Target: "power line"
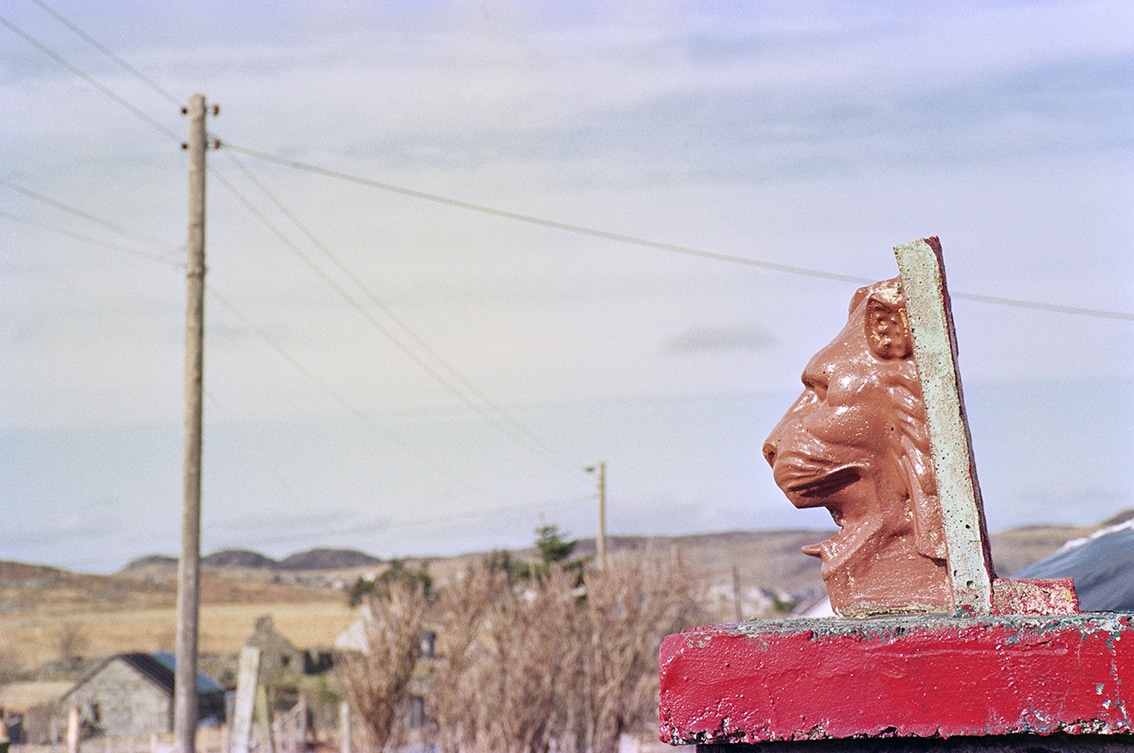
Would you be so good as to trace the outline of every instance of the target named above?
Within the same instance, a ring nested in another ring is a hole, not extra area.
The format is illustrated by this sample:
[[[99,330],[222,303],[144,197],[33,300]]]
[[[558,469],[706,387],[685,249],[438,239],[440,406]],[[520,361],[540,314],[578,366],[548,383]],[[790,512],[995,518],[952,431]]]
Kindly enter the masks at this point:
[[[780,264],[649,240],[495,208],[406,188],[292,160],[277,157],[226,142],[227,148],[270,162],[424,200],[508,219],[608,240],[791,274],[858,284],[870,284],[870,279],[808,268]],[[113,100],[173,140],[181,141],[177,134],[107,87],[1,15],[0,23]],[[1134,314],[959,292],[950,294],[955,299],[1067,314],[1128,321],[1134,321]],[[178,98],[153,81],[42,1],[32,1],[145,84],[174,103],[179,103]]]
[[[125,229],[102,218],[55,200],[22,186],[0,178],[0,184],[37,201],[61,210],[103,227],[125,237],[135,238],[149,244],[167,247],[171,252],[180,253],[184,248],[157,238]]]
[[[32,36],[0,15],[0,23],[94,87],[117,103],[173,140],[181,142],[180,136],[104,85]]]
[[[163,88],[85,32],[76,25],[41,0],[31,0],[37,5],[67,27],[84,40],[104,54],[144,84],[179,107],[182,105],[182,100]]]
[[[466,378],[420,336],[385,303],[324,244],[241,162],[233,154],[229,153],[230,158],[273,204],[345,275],[404,333],[419,347],[439,364],[443,370],[477,400],[531,444],[528,448],[544,456],[562,470],[575,474],[574,466],[532,432],[479,390],[471,381]],[[392,340],[399,348],[408,353],[400,342]],[[455,392],[465,402],[471,404],[465,396]],[[389,335],[383,327],[382,332]]]
[[[1128,321],[1134,321],[1134,314],[1104,310],[1075,307],[1038,302],[1024,301],[1013,299],[975,294],[950,292],[951,298],[991,304],[1077,315]]]
[[[376,430],[394,444],[467,490],[483,496],[484,492],[428,458],[377,424],[363,411],[348,401],[292,356],[277,343],[256,327],[253,322],[211,287],[207,292],[246,325],[248,329],[258,336],[302,374],[332,396],[337,402]],[[31,220],[0,210],[0,217],[124,253],[183,268],[184,262],[172,260],[169,256],[149,253],[125,246]],[[41,202],[60,209],[128,237],[146,237],[115,225],[102,218],[62,203],[0,178],[1,184]],[[214,177],[220,178],[232,191],[237,190],[214,172]]]
[[[298,534],[283,534],[243,539],[233,546],[254,546],[267,544],[317,541],[328,536],[427,526],[435,526],[452,522],[458,522],[535,509],[545,508],[552,505],[569,506],[593,502],[591,495],[575,498],[530,502],[484,510],[398,521],[373,521],[333,527],[322,527],[315,531],[308,531]],[[54,566],[71,568],[76,566],[101,564],[120,561],[120,558],[102,557],[57,561]],[[431,555],[409,555],[415,558],[427,558]]]
[[[485,492],[455,475],[452,471],[423,455],[410,445],[383,428],[364,411],[345,398],[308,368],[301,363],[274,340],[260,329],[246,316],[225,298],[215,291],[215,287],[209,286],[208,294],[245,324],[247,328],[265,342],[281,357],[304,376],[318,386],[340,405],[401,449],[468,491],[485,497]]]
[[[177,266],[185,266],[172,260],[167,256],[145,252],[118,244],[98,239],[79,233],[37,222],[0,210],[0,217],[25,224],[30,226],[69,237],[87,243],[101,246],[124,253]]]
[[[223,141],[223,147],[269,162],[423,200],[521,222],[614,241],[720,261],[742,264],[787,273],[860,284],[869,284],[872,280],[864,278],[745,258],[649,240],[495,208],[406,188],[291,160],[276,157]]]
[[[435,368],[411,349],[378,320],[323,270],[231,183],[221,175],[210,169],[214,177],[223,185],[299,258],[369,323],[452,394],[526,449],[563,471],[571,474],[571,466],[538,446],[533,446],[530,440],[504,424],[498,418],[471,399]]]
[[[509,211],[406,188],[292,160],[277,157],[226,142],[224,147],[261,160],[397,194],[489,215],[526,223],[638,246],[668,251],[701,258],[760,268],[783,273],[856,284],[869,284],[875,281],[866,278],[789,265],[780,264],[660,242]],[[949,294],[954,298],[986,303],[1100,318],[1134,321],[1134,314],[1104,310],[1075,307],[958,292]]]
[[[437,525],[491,517],[553,506],[567,506],[593,502],[593,497],[589,495],[575,498],[530,502],[476,511],[399,521],[372,521],[334,527],[322,527],[316,532],[307,531],[301,534],[282,534],[275,536],[254,538],[244,542],[253,545],[315,540],[331,536],[353,533],[362,533],[380,530]]]

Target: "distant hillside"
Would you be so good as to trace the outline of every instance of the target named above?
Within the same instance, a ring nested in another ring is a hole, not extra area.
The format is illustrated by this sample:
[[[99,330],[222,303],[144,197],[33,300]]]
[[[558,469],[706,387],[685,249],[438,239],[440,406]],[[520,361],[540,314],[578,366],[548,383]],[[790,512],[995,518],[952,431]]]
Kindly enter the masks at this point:
[[[359,550],[346,549],[317,548],[290,555],[278,563],[278,568],[286,570],[337,570],[378,565],[382,564],[382,560]]]
[[[270,569],[278,567],[280,563],[269,557],[254,551],[238,549],[227,549],[212,553],[202,558],[201,563],[208,566],[217,567],[232,567],[262,569]]]
[[[200,558],[203,566],[220,570],[258,570],[270,573],[280,571],[333,571],[382,565],[383,560],[361,551],[352,549],[318,548],[293,554],[279,561],[255,551],[242,549],[224,549]],[[176,568],[178,559],[165,555],[149,555],[130,561],[119,573],[136,577],[158,577],[171,574]]]
[[[800,547],[826,539],[834,530],[785,529],[723,532],[677,536],[608,536],[608,551],[637,550],[673,554],[714,582],[731,583],[734,567],[744,586],[806,594],[823,590],[818,561],[801,553]],[[226,577],[254,578],[317,586],[316,574],[328,585],[336,578],[353,578],[365,571],[381,568],[384,560],[356,549],[314,548],[278,560],[248,549],[225,549],[202,558],[202,565]],[[1113,525],[1134,516],[1134,510],[1118,514],[1102,524],[1087,526],[1027,526],[994,533],[990,536],[996,572],[1006,576],[1057,551],[1069,539],[1081,538],[1102,527]],[[155,581],[172,578],[176,570],[176,558],[154,555],[134,560],[121,571],[123,575]],[[482,554],[471,553],[453,558],[429,558],[431,572],[442,579]],[[596,549],[593,537],[578,540],[574,556],[592,557]],[[514,552],[518,556],[535,559],[535,550],[529,547]]]
[[[165,555],[147,555],[130,561],[123,569],[125,571],[159,568],[176,567],[177,563],[177,558]]]

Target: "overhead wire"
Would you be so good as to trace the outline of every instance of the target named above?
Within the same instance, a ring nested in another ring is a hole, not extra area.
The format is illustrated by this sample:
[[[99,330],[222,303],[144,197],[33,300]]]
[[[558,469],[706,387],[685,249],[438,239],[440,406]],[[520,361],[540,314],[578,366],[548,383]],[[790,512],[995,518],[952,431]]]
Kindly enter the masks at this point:
[[[176,133],[112,90],[101,83],[40,41],[0,15],[0,23],[48,56],[94,87],[117,103],[173,140],[180,142],[182,138]]]
[[[35,4],[112,60],[121,67],[144,84],[176,105],[181,106],[182,100],[162,87],[84,31],[56,10],[41,0],[30,0]]]
[[[387,430],[379,424],[366,412],[347,399],[292,355],[277,342],[258,327],[226,298],[217,292],[214,286],[208,286],[207,294],[240,320],[253,333],[266,343],[282,358],[309,380],[318,386],[341,406],[402,450],[463,488],[483,497],[487,496],[484,491],[458,476],[454,472],[421,453],[415,448]]]
[[[858,284],[868,284],[873,281],[866,278],[742,257],[645,239],[495,208],[394,185],[292,160],[281,158],[227,142],[226,148],[266,161],[428,201],[527,223],[619,242],[720,261],[756,267],[784,273]],[[70,62],[43,43],[1,15],[0,23],[119,104],[172,139],[180,141],[180,136]],[[1083,316],[1129,321],[1134,321],[1132,313],[1048,303],[961,292],[951,292],[951,298],[975,302]],[[143,83],[172,102],[180,104],[178,98],[149,78],[41,0],[32,1]]]
[[[90,244],[100,246],[123,253],[175,266],[184,266],[184,264],[176,262],[167,255],[154,254],[96,238],[72,231],[52,226],[12,214],[0,209],[0,217],[51,232],[69,237]]]
[[[559,453],[487,396],[465,377],[419,335],[383,301],[300,221],[257,176],[229,152],[230,159],[245,175],[300,231],[313,244],[330,260],[332,264],[364,293],[368,299],[386,315],[398,328],[437,363],[449,376],[469,393],[475,401],[438,376],[385,328],[380,329],[396,346],[412,358],[429,373],[466,404],[494,423],[498,428],[515,441],[522,437],[521,444],[568,473],[582,474],[582,470],[573,470],[573,465],[561,457]],[[495,419],[479,408],[475,400],[495,415]]]
[[[553,506],[561,507],[593,502],[593,495],[588,495],[563,499],[528,502],[482,510],[476,510],[440,516],[396,521],[370,521],[339,526],[322,527],[314,534],[308,531],[301,534],[282,534],[274,536],[258,537],[246,541],[250,544],[284,543],[294,541],[308,541],[334,535],[423,526],[430,526],[491,517]]]
[[[78,217],[128,238],[133,238],[152,245],[168,247],[170,253],[180,253],[184,251],[184,247],[148,235],[125,229],[109,221],[43,195],[25,187],[7,180],[0,178],[0,184],[10,189],[42,203]]]
[[[418,450],[383,428],[364,411],[342,396],[301,363],[277,342],[260,329],[245,315],[216,290],[214,286],[208,286],[207,293],[218,303],[233,314],[255,335],[266,342],[274,351],[304,376],[329,394],[342,406],[399,448],[463,488],[481,496],[487,496],[484,491],[457,475],[451,470],[422,455]],[[177,267],[184,267],[184,261],[170,259],[168,255],[153,254],[31,220],[0,210],[0,217],[64,235],[82,241]],[[105,219],[0,179],[0,183],[26,194],[42,202],[129,237],[134,237],[138,234],[115,225]]]
[[[180,136],[104,85],[19,27],[0,15],[0,24],[2,24],[107,96],[172,139],[180,141]],[[414,455],[438,472],[470,491],[483,495],[482,491],[421,455],[416,450],[376,425],[362,412],[347,403],[347,407],[362,417],[391,441],[409,453]],[[56,17],[64,21],[70,28],[134,74],[151,83],[148,78],[138,72],[88,35],[84,33],[57,13],[52,12]],[[211,168],[210,173],[228,187],[246,207],[254,208],[235,188]],[[315,378],[316,382],[327,388],[315,375],[292,358],[288,357],[289,361],[311,378]],[[12,184],[5,182],[10,187],[63,208],[63,205],[53,202]],[[176,97],[158,87],[161,93],[176,101]],[[279,353],[284,354],[273,342],[272,344]],[[265,222],[266,217],[254,210]],[[102,223],[109,227],[114,227],[108,223]],[[48,10],[47,5],[40,5]],[[338,398],[337,393],[331,392]]]
[[[402,195],[522,222],[623,243],[785,273],[857,284],[868,284],[873,281],[867,278],[707,251],[690,247],[660,242],[505,210],[407,188],[289,159],[281,158],[231,143],[225,143],[226,148],[266,161]],[[171,139],[181,141],[180,136],[104,85],[1,15],[0,23]],[[962,300],[1075,315],[1129,321],[1134,321],[1134,314],[1122,312],[952,291],[951,297]],[[150,79],[40,0],[33,1],[144,83],[173,102],[178,102],[176,97]]]
[[[650,240],[496,208],[395,185],[293,160],[278,157],[224,141],[223,147],[261,160],[344,181],[431,202],[520,222],[633,245],[718,261],[755,267],[783,273],[856,284],[870,284],[875,280],[816,269],[782,264]],[[978,302],[1101,318],[1134,321],[1134,314],[1098,309],[1068,306],[951,291],[950,297]]]
[[[256,206],[219,172],[209,167],[210,174],[222,184],[296,256],[372,326],[452,394],[519,444],[564,472],[572,473],[571,466],[537,445],[505,424],[483,406],[471,399],[433,366],[403,342],[387,327],[379,321],[347,291],[320,267]]]
[[[488,409],[476,404],[437,371],[402,343],[385,327],[371,317],[335,282],[314,264],[257,210],[236,189],[214,170],[209,171],[247,207],[310,266],[406,354],[463,401],[522,445],[563,471],[572,473],[571,466],[563,460],[541,440],[509,416],[497,405],[486,398],[422,340],[399,320],[403,330],[409,332],[413,338],[471,392],[479,396]],[[173,139],[180,141],[179,136],[36,39],[1,16],[0,22],[106,95]],[[176,102],[176,98],[48,6],[37,1],[37,3],[80,36],[152,88]],[[289,217],[301,227],[292,214],[288,212]],[[389,312],[389,308],[379,303],[383,310]],[[270,193],[257,181],[266,194]],[[278,206],[279,201],[270,196]]]

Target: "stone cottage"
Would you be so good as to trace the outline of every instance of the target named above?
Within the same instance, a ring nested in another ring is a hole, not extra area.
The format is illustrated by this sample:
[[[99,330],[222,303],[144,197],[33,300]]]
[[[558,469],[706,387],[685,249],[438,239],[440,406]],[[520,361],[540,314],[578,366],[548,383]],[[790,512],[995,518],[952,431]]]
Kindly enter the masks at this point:
[[[173,701],[176,662],[173,653],[162,652],[153,654],[141,653],[118,654],[104,660],[81,679],[59,701],[56,716],[57,730],[65,730],[69,708],[78,706],[84,735],[131,736],[172,731],[174,718]],[[198,719],[202,724],[223,722],[225,713],[225,689],[209,676],[198,672]]]

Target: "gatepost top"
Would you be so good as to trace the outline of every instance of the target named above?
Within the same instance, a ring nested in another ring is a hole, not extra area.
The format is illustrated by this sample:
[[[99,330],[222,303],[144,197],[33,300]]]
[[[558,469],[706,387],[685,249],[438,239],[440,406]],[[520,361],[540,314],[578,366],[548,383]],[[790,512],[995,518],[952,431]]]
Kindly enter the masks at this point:
[[[819,558],[834,612],[847,618],[882,614],[958,614],[982,616],[999,612],[1072,613],[1078,611],[1070,583],[1001,581],[995,579],[957,362],[956,338],[939,240],[932,237],[894,247],[901,276],[859,289],[852,298],[847,325],[833,341],[813,357],[803,371],[804,391],[768,437],[763,449],[777,483],[797,508],[826,507],[841,530],[825,542],[803,548],[804,552]]]

